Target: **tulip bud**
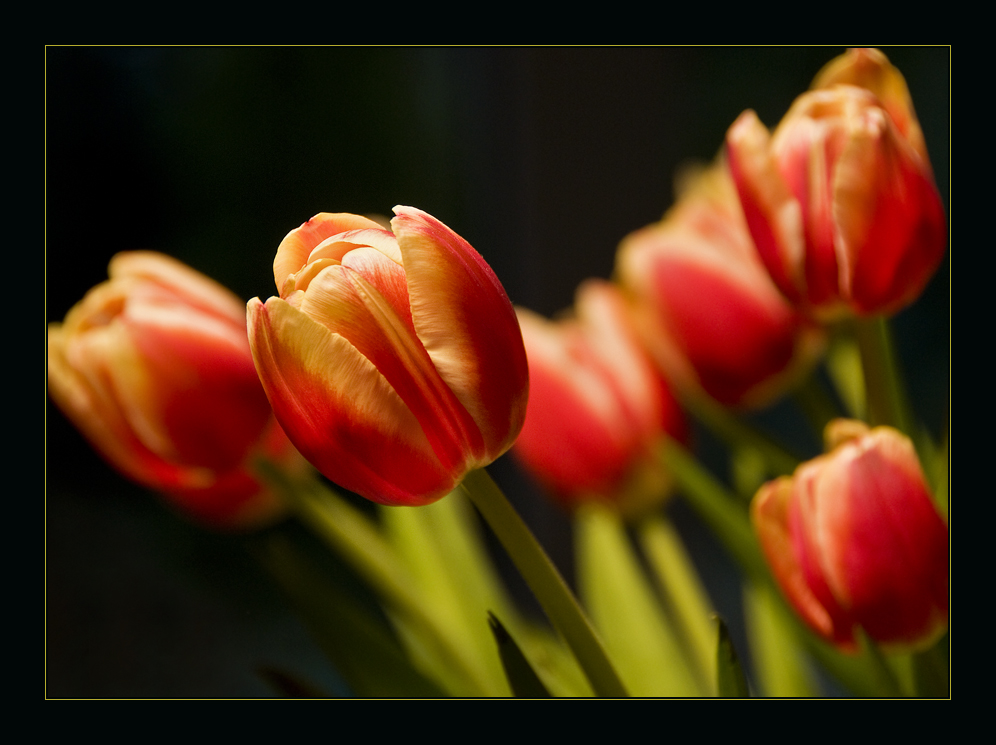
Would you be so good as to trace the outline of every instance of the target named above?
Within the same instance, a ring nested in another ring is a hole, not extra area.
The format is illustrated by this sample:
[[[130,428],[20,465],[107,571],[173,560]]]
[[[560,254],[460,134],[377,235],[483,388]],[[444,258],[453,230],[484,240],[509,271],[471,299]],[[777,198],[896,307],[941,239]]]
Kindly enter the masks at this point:
[[[344,214],[320,214],[289,233],[278,248],[273,270],[280,297],[249,301],[249,335],[256,366],[278,420],[304,456],[332,481],[373,501],[389,505],[427,505],[451,491],[469,470],[487,465],[510,448],[522,425],[529,388],[526,359],[515,313],[499,281],[484,260],[465,240],[434,218],[418,210],[398,206],[389,231],[370,219]]]
[[[258,525],[280,514],[280,502],[252,473],[250,460],[258,455],[287,466],[299,467],[303,462],[276,423],[254,368],[246,334],[246,315],[241,301],[228,290],[190,268],[166,256],[151,252],[129,252],[116,255],[109,265],[109,280],[92,289],[67,315],[63,323],[48,326],[48,376],[50,397],[102,455],[126,477],[159,492],[188,515],[215,527],[246,527]]]
[[[889,427],[869,429],[860,422],[837,420],[827,427],[828,453],[800,466],[792,477],[783,477],[760,488],[751,505],[751,516],[763,551],[782,591],[804,620],[818,634],[848,651],[856,647],[855,630],[859,626],[874,640],[892,648],[920,648],[930,644],[946,629],[948,613],[948,528],[935,507],[911,441]]]
[[[946,227],[943,208],[905,82],[881,53],[858,49],[827,66],[816,79],[817,87],[799,97],[771,136],[752,111],[745,111],[728,131],[726,142],[730,164],[748,224],[763,261],[776,284],[791,301],[822,321],[850,315],[893,314],[916,299],[938,267],[946,247]]]
[[[626,511],[634,511],[667,496],[671,480],[661,468],[656,451],[664,435],[685,438],[685,419],[666,384],[640,346],[629,321],[623,298],[612,283],[590,279],[578,288],[573,316],[551,322],[526,309],[517,309],[528,359],[531,391],[524,426],[512,453],[558,500],[570,505],[585,499],[607,499]]]
[[[644,344],[667,377],[686,395],[706,395],[724,405],[745,408],[766,406],[817,359],[823,348],[823,333],[794,310],[779,293],[760,262],[743,218],[732,181],[723,161],[706,170],[687,179],[676,204],[660,222],[634,232],[621,242],[615,271],[631,298]]]

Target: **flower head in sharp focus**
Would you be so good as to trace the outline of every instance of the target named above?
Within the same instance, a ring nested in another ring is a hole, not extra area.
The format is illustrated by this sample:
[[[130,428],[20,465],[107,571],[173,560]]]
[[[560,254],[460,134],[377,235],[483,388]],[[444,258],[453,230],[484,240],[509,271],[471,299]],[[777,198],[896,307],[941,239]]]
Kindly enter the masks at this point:
[[[611,501],[625,512],[634,512],[659,502],[669,491],[670,481],[656,454],[663,436],[686,438],[685,418],[663,378],[640,346],[629,319],[625,300],[612,283],[591,279],[579,286],[571,316],[551,321],[521,307],[518,312],[529,363],[531,390],[525,424],[512,452],[518,461],[555,497],[568,506],[591,498]]]
[[[720,160],[708,168],[688,172],[679,187],[677,202],[661,221],[630,234],[621,242],[616,261],[616,274],[630,299],[644,345],[668,378],[684,396],[706,396],[726,406],[748,409],[762,407],[773,401],[818,360],[824,346],[824,333],[799,313],[780,294],[760,262],[745,223],[726,163]]]
[[[761,256],[775,283],[793,303],[823,321],[845,316],[891,315],[917,299],[941,262],[946,248],[946,220],[921,131],[903,76],[876,50],[854,49],[828,64],[815,80],[812,89],[798,98],[772,134],[751,111],[745,111],[727,134],[727,152],[747,221]]]
[[[172,258],[154,252],[138,251],[117,254],[109,265],[109,280],[95,287],[69,311],[63,323],[48,326],[48,388],[51,398],[102,456],[127,477],[160,493],[186,514],[214,527],[249,527],[261,524],[282,513],[279,499],[253,474],[251,460],[261,456],[289,469],[307,467],[276,422],[254,369],[246,333],[246,317],[243,302],[219,284]]]
[[[934,504],[911,441],[887,426],[870,429],[858,421],[836,420],[827,426],[828,453],[800,466],[792,477],[782,477],[763,486],[752,500],[751,515],[761,546],[779,586],[803,619],[818,634],[846,650],[856,649],[856,628],[861,627],[873,640],[893,648],[920,648],[933,642],[946,629],[948,614],[948,528]]]
[[[510,448],[522,426],[528,393],[528,372],[521,334],[509,299],[490,267],[464,239],[433,217],[414,208],[398,206],[389,231],[371,219],[349,214],[321,213],[288,234],[277,249],[273,272],[280,297],[249,301],[249,338],[259,375],[279,421],[305,457],[333,482],[376,502],[391,505],[426,505],[450,492],[470,469],[486,466]]]

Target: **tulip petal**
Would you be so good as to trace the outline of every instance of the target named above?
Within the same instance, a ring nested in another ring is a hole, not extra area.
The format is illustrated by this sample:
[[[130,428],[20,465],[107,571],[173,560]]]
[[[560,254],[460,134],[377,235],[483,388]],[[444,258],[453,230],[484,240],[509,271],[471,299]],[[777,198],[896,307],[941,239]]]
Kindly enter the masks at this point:
[[[911,441],[891,428],[881,427],[869,431],[861,422],[833,421],[825,433],[828,443],[840,443],[829,452],[800,466],[793,475],[765,485],[755,497],[750,510],[758,537],[775,576],[789,600],[815,631],[845,649],[855,649],[854,630],[860,625],[871,638],[887,647],[922,648],[934,642],[948,624],[948,528],[936,510]]]
[[[661,398],[664,393],[660,376],[651,371],[650,363],[631,329],[623,299],[616,288],[608,282],[590,279],[580,285],[576,293],[575,307],[579,321],[587,331],[586,337],[592,349],[593,363],[603,370],[604,384],[612,391],[617,402],[618,415],[626,421],[625,427],[637,442],[653,442],[659,435],[666,416],[677,407],[664,407]]]
[[[843,495],[836,499],[825,498],[823,522],[834,527],[835,540],[826,542],[824,562],[832,589],[872,637],[896,643],[911,643],[933,638],[946,626],[948,601],[947,529],[933,505],[911,443],[905,439],[887,435],[881,428],[855,444],[842,447],[824,471],[822,488],[828,494]]]
[[[114,321],[125,329],[127,338],[120,348],[134,348],[141,363],[127,371],[123,362],[113,368],[129,378],[117,384],[119,398],[124,405],[131,401],[132,425],[152,437],[153,428],[159,427],[157,453],[177,461],[218,471],[237,467],[264,429],[271,414],[253,365],[243,321],[236,327],[178,304],[166,307],[134,302]],[[204,418],[214,402],[223,399],[230,403],[224,417]],[[136,371],[142,371],[142,386],[135,385]],[[144,418],[146,426],[138,428],[138,418]]]
[[[48,391],[51,398],[102,456],[117,469],[136,482],[166,487],[193,486],[188,470],[166,463],[139,440],[120,410],[109,387],[110,376],[102,361],[97,363],[96,355],[80,347],[62,325],[52,324],[48,331]],[[126,360],[133,370],[137,359]]]
[[[918,153],[926,168],[930,168],[924,137],[914,110],[911,96],[906,81],[898,69],[894,67],[880,50],[868,48],[858,48],[849,50],[827,64],[815,77],[810,89],[827,89],[837,85],[852,85],[871,91],[879,100],[895,124],[903,139],[907,140]]]
[[[288,233],[279,245],[273,265],[275,283],[279,294],[284,297],[283,287],[288,278],[307,264],[310,254],[320,243],[333,236],[347,231],[366,229],[383,230],[383,226],[368,218],[348,213],[320,213]]]
[[[402,254],[408,285],[414,327],[440,375],[476,422],[483,436],[489,462],[510,448],[521,428],[525,413],[528,384],[528,369],[520,332],[513,308],[501,284],[483,258],[462,238],[436,219],[414,208],[397,206],[392,224]]]
[[[564,324],[554,324],[521,307],[517,311],[529,351],[530,393],[527,410],[527,422],[516,443],[516,456],[552,491],[558,495],[569,486],[572,496],[611,495],[617,490],[633,459],[635,433],[621,417],[617,399],[607,385],[577,328]]]
[[[410,505],[430,503],[450,492],[462,472],[454,474],[441,465],[415,416],[375,366],[342,336],[335,334],[283,300],[271,297],[264,306],[257,298],[248,304],[249,338],[258,372],[278,420],[303,455],[324,474],[343,487],[383,504]]]
[[[946,245],[946,223],[939,195],[921,160],[909,144],[902,141],[884,118],[875,117],[852,133],[848,148],[839,158],[834,185],[834,208],[840,245],[839,250],[842,266],[842,292],[859,314],[893,313],[918,297],[943,258]]]
[[[184,264],[165,255],[150,251],[130,251],[117,254],[111,260],[107,271],[116,289],[120,280],[128,280],[136,283],[129,286],[128,300],[148,302],[149,295],[153,295],[168,303],[202,311],[209,317],[224,318],[235,328],[242,329],[245,324],[244,304],[236,295],[218,283]]]
[[[441,378],[415,333],[410,317],[405,276],[402,268],[371,247],[353,250],[344,258],[344,265],[328,268],[311,284],[299,309],[345,339],[380,372],[417,418],[445,467],[452,470],[465,470],[483,456],[483,444],[475,423]]]
[[[793,356],[799,320],[776,292],[758,292],[757,285],[748,282],[749,272],[736,273],[733,269],[742,265],[725,261],[695,238],[661,235],[662,242],[675,245],[676,250],[661,250],[656,256],[648,279],[654,286],[652,297],[657,298],[659,314],[690,364],[701,387],[720,403],[733,404],[743,401],[754,387],[778,374],[787,367]],[[767,278],[759,277],[764,288]]]
[[[835,109],[841,104],[836,96],[826,100],[815,94],[798,100],[788,113],[772,139],[772,151],[782,177],[801,209],[806,245],[803,259],[804,283],[807,302],[816,306],[834,303],[839,295],[839,260],[836,249],[836,239],[832,197],[834,169],[840,150],[844,147],[845,133],[841,128],[827,125],[820,117],[822,109]]]
[[[799,205],[782,176],[771,154],[769,133],[752,110],[743,112],[729,130],[725,141],[730,170],[736,184],[746,220],[760,256],[775,283],[784,294],[794,301],[800,300],[805,290],[805,277],[802,272],[805,256],[803,219]]]
[[[359,229],[337,234],[323,241],[314,248],[309,256],[309,263],[322,258],[332,258],[341,262],[347,253],[359,247],[367,246],[375,249],[399,265],[403,262],[395,237],[391,232],[384,229]]]
[[[845,643],[852,641],[850,626],[842,625],[834,619],[824,603],[813,592],[804,565],[800,559],[796,528],[790,523],[797,522],[790,517],[793,510],[792,493],[793,489],[792,478],[782,477],[764,485],[751,502],[751,518],[773,575],[787,598],[806,622],[823,636]]]

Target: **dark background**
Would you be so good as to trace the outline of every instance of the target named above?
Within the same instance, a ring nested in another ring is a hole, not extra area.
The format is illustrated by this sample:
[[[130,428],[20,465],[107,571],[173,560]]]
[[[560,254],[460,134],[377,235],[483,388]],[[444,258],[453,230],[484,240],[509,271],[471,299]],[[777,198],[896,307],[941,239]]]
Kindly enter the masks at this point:
[[[617,243],[627,233],[659,218],[672,201],[672,177],[683,161],[712,159],[735,117],[750,107],[772,128],[823,65],[843,47],[533,47],[463,48],[399,47],[129,48],[49,47],[46,51],[46,317],[56,322],[90,287],[105,279],[108,260],[118,251],[145,247],[171,254],[230,287],[244,299],[274,295],[271,263],[277,245],[286,232],[321,210],[389,214],[395,204],[415,205],[442,220],[472,243],[492,266],[513,302],[549,315],[571,303],[575,286],[586,277],[609,277]],[[307,634],[237,537],[214,535],[193,527],[106,467],[56,409],[46,410],[46,691],[48,697],[252,697],[272,694],[254,670],[261,664],[277,664],[343,692]],[[919,303],[897,317],[895,325],[917,408],[936,434],[948,412],[949,274],[946,264]],[[883,49],[908,80],[946,207],[949,175],[950,48],[897,47]],[[571,570],[566,523],[505,457],[490,469],[568,575]],[[715,602],[742,640],[735,577],[725,558],[679,504],[672,507],[702,567]],[[778,410],[763,421],[778,428]]]

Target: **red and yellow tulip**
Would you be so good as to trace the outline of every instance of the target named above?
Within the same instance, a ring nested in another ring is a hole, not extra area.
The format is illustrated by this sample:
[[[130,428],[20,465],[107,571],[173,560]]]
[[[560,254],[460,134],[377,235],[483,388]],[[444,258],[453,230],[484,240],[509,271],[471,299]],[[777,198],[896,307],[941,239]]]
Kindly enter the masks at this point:
[[[763,261],[778,287],[794,304],[823,321],[845,316],[893,315],[918,297],[936,270],[946,248],[946,221],[923,139],[904,80],[883,54],[874,50],[853,50],[829,64],[816,78],[813,89],[798,98],[773,133],[769,133],[753,111],[745,111],[731,127],[726,138],[727,153],[749,228]]]
[[[686,431],[684,416],[662,377],[641,347],[630,322],[624,298],[612,283],[591,279],[578,288],[573,316],[551,321],[525,309],[517,309],[529,362],[531,392],[525,423],[512,454],[557,498],[569,506],[587,499],[610,500],[625,511],[636,510],[665,497],[670,489],[669,477],[660,466],[657,450],[664,435],[684,439]]]
[[[823,333],[800,314],[781,296],[758,258],[738,204],[736,192],[725,164],[721,161],[690,179],[675,205],[661,221],[630,234],[621,243],[615,264],[618,278],[632,300],[633,311],[645,345],[660,368],[683,394],[697,396],[703,394],[726,406],[749,408],[764,406],[782,394],[800,373],[808,369],[822,351]]]
[[[389,231],[373,220],[350,214],[319,214],[288,234],[277,249],[273,276],[280,296],[248,303],[249,335],[257,370],[279,422],[304,456],[333,482],[379,503],[391,505],[429,504],[452,490],[469,470],[487,465],[510,448],[523,424],[528,392],[528,371],[520,331],[512,306],[498,279],[482,257],[462,238],[435,218],[414,208],[398,206]]]
[[[859,626],[875,641],[894,648],[926,647],[946,629],[948,614],[948,528],[934,505],[912,442],[895,430],[884,426],[871,429],[857,421],[836,420],[827,427],[828,453],[800,466],[791,477],[782,477],[763,486],[754,497],[750,511],[758,538],[777,582],[800,616],[821,636],[847,650],[856,648],[856,631]]]
[[[116,255],[109,265],[109,280],[92,289],[67,315],[62,324],[51,324],[48,330],[48,388],[51,398],[103,456],[125,476],[166,496],[173,504],[196,519],[218,527],[241,527],[259,524],[281,512],[279,500],[252,473],[250,459],[259,455],[289,467],[304,464],[274,419],[254,368],[246,333],[246,315],[242,302],[228,290],[175,259],[154,252],[127,252]]]

